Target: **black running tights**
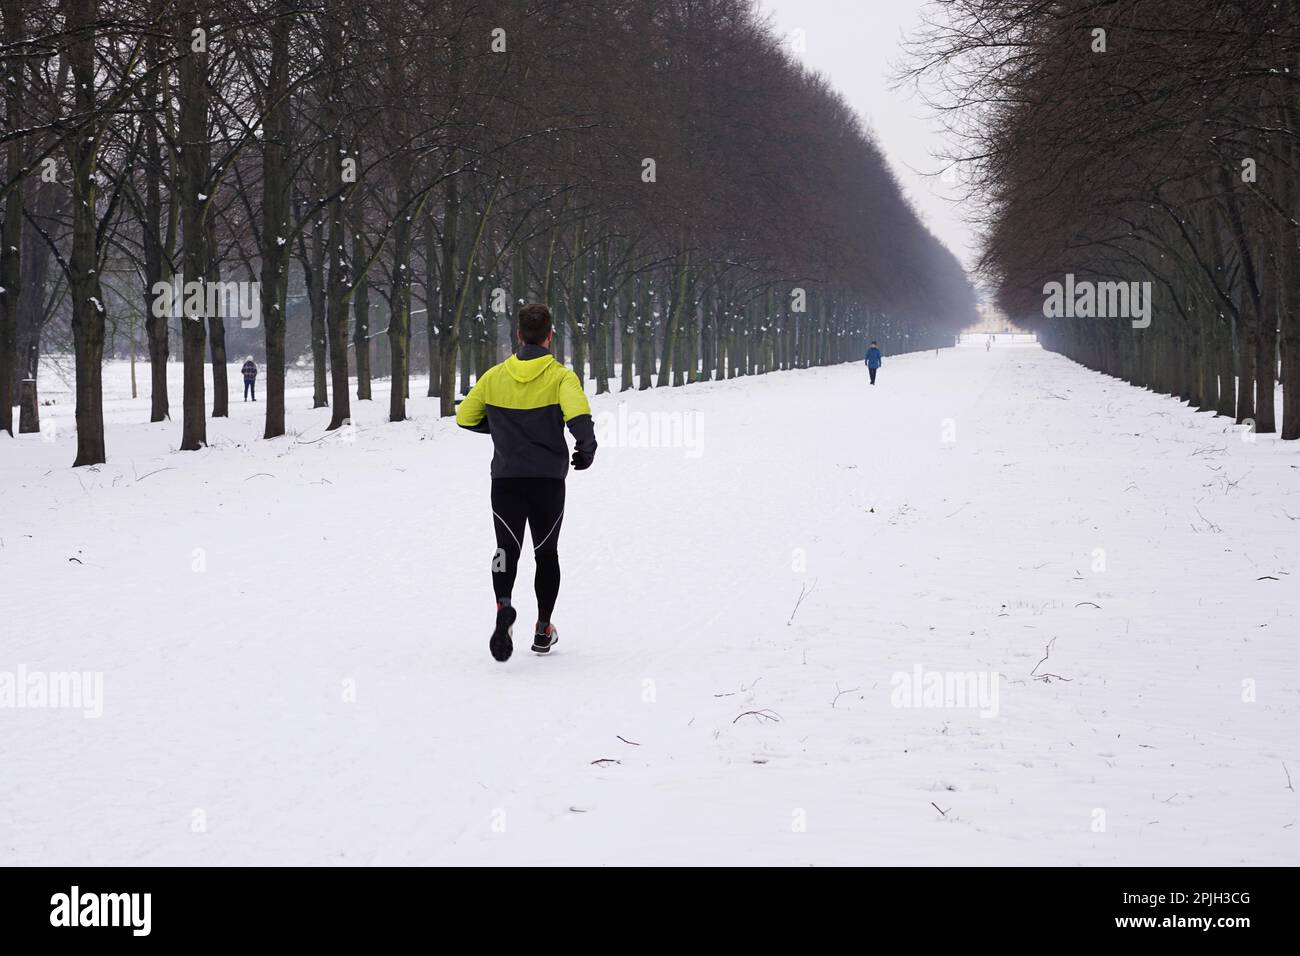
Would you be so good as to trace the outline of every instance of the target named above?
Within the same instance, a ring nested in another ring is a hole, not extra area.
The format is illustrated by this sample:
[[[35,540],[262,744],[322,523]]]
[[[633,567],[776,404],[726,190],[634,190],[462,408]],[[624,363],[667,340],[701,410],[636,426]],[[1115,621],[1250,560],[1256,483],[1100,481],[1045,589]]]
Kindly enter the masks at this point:
[[[497,547],[492,564],[492,581],[497,599],[511,597],[523,544],[525,523],[529,528],[536,562],[535,585],[539,622],[548,623],[559,591],[560,571],[557,547],[565,505],[565,483],[563,479],[537,478],[502,478],[492,480],[491,499]]]

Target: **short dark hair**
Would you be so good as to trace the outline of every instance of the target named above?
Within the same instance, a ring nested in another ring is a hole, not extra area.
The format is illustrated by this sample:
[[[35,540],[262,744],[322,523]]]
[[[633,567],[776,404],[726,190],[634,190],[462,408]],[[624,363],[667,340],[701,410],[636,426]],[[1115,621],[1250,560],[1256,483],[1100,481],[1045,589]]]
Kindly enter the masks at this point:
[[[521,306],[518,315],[518,336],[525,344],[540,345],[544,343],[552,331],[552,319],[550,311],[545,304],[534,303]]]

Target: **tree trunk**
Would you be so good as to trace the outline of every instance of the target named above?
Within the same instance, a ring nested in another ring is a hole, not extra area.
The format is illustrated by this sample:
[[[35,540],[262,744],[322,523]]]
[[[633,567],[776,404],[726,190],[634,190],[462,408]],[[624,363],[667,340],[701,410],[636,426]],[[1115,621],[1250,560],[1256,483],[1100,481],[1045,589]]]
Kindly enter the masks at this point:
[[[1300,240],[1300,231],[1288,228],[1284,233],[1287,238],[1285,251],[1280,260],[1281,274],[1279,278],[1283,285],[1283,306],[1280,318],[1281,332],[1281,380],[1283,384],[1283,408],[1281,438],[1288,441],[1300,439]],[[1300,151],[1292,151],[1293,157]]]
[[[310,251],[304,259],[304,274],[310,310],[311,347],[313,362],[313,409],[329,405],[327,350],[325,278],[326,245],[325,240],[324,210],[317,210],[312,225]],[[326,169],[330,159],[325,148],[319,154],[316,176],[314,182],[316,188],[309,201],[319,201],[325,194]]]
[[[459,371],[457,382],[456,394],[462,398],[469,392],[474,369],[475,354],[479,343],[479,323],[474,319],[466,319],[463,315],[458,323],[461,329],[459,356]],[[466,274],[463,280],[464,292],[471,293],[475,284],[471,276]]]
[[[665,317],[665,328],[657,384],[660,388],[671,383],[677,349],[678,330],[680,325],[682,312],[686,298],[690,256],[689,251],[683,254],[682,264],[678,272],[676,288],[673,295],[673,300]]]
[[[441,354],[441,306],[442,296],[438,271],[438,239],[431,202],[425,218],[424,242],[425,276],[425,313],[427,353],[429,373],[428,397],[438,397],[441,392],[442,359]]]
[[[685,350],[685,382],[689,384],[698,381],[700,326],[700,304],[698,300],[694,280],[688,294],[686,335],[684,344]]]
[[[150,422],[168,421],[170,414],[167,375],[171,310],[163,308],[154,290],[158,284],[169,285],[172,280],[172,271],[168,263],[172,250],[165,249],[162,196],[163,166],[163,147],[158,115],[161,108],[162,68],[159,64],[162,54],[160,38],[152,38],[146,42],[146,68],[151,71],[145,87],[142,115],[145,157],[143,173],[145,186],[142,234],[144,278],[144,295],[146,306],[145,328],[150,366],[151,409]]]
[[[76,114],[84,119],[84,125],[67,138],[66,147],[70,169],[72,204],[72,240],[68,266],[76,372],[76,398],[77,452],[74,467],[104,463],[106,459],[102,407],[102,368],[105,332],[105,317],[98,268],[98,246],[96,212],[97,190],[96,176],[98,136],[95,96],[96,74],[93,27],[98,17],[98,0],[70,0],[68,11],[68,30],[72,37],[68,53],[74,88]]]
[[[337,196],[327,204],[328,257],[329,261],[326,298],[326,322],[329,353],[330,381],[333,398],[331,419],[326,431],[333,431],[350,423],[350,404],[348,352],[348,337],[351,273],[352,266],[344,246],[346,235],[344,220],[345,212],[341,198]],[[328,164],[327,191],[335,195],[342,185],[339,149],[329,150],[336,160]],[[337,144],[337,138],[327,141]]]
[[[453,175],[445,181],[443,235],[439,301],[440,325],[439,345],[440,415],[446,417],[454,414],[457,376],[456,362],[460,333],[459,315],[456,305],[460,283],[457,265],[458,251],[457,247],[460,224],[460,199],[458,177]]]
[[[21,379],[20,387],[20,421],[19,430],[20,434],[38,433],[40,430],[37,380],[33,377]]]
[[[587,304],[583,300],[583,290],[585,275],[581,261],[584,257],[579,252],[583,231],[580,226],[575,229],[571,260],[568,314],[568,324],[572,345],[572,360],[571,367],[581,384],[586,381],[586,349],[587,343],[584,325]]]
[[[640,278],[640,303],[638,307],[636,323],[637,331],[637,364],[639,375],[638,391],[648,389],[652,386],[653,376],[653,349],[654,315],[653,278],[648,274]]]
[[[601,243],[597,264],[595,298],[593,303],[591,336],[592,348],[592,376],[595,381],[597,395],[609,392],[607,361],[607,329],[611,322],[610,316],[615,307],[613,299],[614,291],[611,287],[609,239],[605,238]]]
[[[22,291],[22,232],[25,201],[24,138],[14,135],[7,145],[7,178],[12,182],[5,199],[4,219],[0,229],[0,430],[14,434],[13,409],[19,397],[17,382],[20,364],[17,343]],[[12,134],[23,127],[23,99],[28,86],[24,73],[27,60],[25,56],[11,55],[4,60],[5,89],[4,94],[7,130]],[[24,0],[4,0],[4,42],[10,50],[17,51],[26,30]]]
[[[1215,350],[1218,384],[1218,400],[1216,406],[1216,414],[1228,417],[1235,417],[1236,395],[1236,370],[1234,350],[1234,321],[1226,316],[1215,319]]]
[[[355,325],[353,338],[357,377],[357,400],[371,400],[371,366],[369,313],[370,309],[369,284],[365,274],[359,274],[353,290]],[[353,260],[358,270],[368,255],[364,232],[364,202],[359,199],[354,203],[353,248]]]
[[[224,320],[219,307],[208,316],[211,367],[214,393],[212,418],[228,418],[228,367]],[[205,224],[208,236],[208,281],[216,286],[220,281],[220,264],[216,256],[217,245],[215,233],[215,218],[208,213]]]
[[[7,194],[3,224],[0,228],[0,430],[14,435],[13,409],[18,397],[15,385],[18,367],[17,342],[17,329],[21,305],[21,232],[23,202],[23,181],[19,179]],[[16,138],[9,143],[9,170],[15,170],[22,159],[15,159],[22,142]]]
[[[730,299],[720,288],[713,323],[714,378],[720,381],[726,379],[726,347],[727,331],[730,321]]]
[[[198,3],[189,2],[178,8],[176,41],[178,45],[180,162],[180,199],[183,228],[182,276],[186,282],[203,282],[210,276],[207,220],[208,202],[201,198],[207,191],[208,144],[207,139],[208,93],[206,77],[207,54],[191,50],[192,30],[199,24]],[[206,420],[204,370],[205,310],[203,305],[185,300],[182,320],[183,394],[183,423],[180,450],[198,450],[206,444]]]
[[[31,229],[24,231],[24,246],[22,260],[22,287],[24,291],[19,301],[16,354],[21,406],[19,433],[39,432],[39,415],[38,380],[41,334],[48,315],[46,307],[46,288],[50,267],[54,262],[53,254],[38,231]],[[33,197],[36,216],[47,216],[53,213],[66,193],[61,184],[51,184],[49,188],[38,183]]]
[[[634,386],[633,372],[637,297],[640,280],[628,279],[624,285],[621,316],[619,321],[621,362],[620,377],[620,391],[631,390]]]
[[[1300,440],[1300,228],[1284,224],[1281,229],[1282,240],[1279,252],[1279,283],[1281,288],[1279,318],[1281,371],[1280,378],[1283,388],[1283,411],[1280,437],[1286,441]],[[1300,163],[1300,148],[1296,142],[1295,133],[1300,124],[1300,95],[1293,91],[1287,97],[1280,97],[1282,123],[1292,131],[1288,151],[1292,175],[1282,177],[1282,204],[1294,222],[1299,212],[1300,190],[1294,172]],[[1300,4],[1291,0],[1290,7],[1293,20]],[[1285,84],[1280,76],[1276,82],[1279,87]]]
[[[393,240],[393,257],[391,279],[391,311],[388,330],[391,368],[390,407],[389,422],[405,421],[409,374],[409,320],[411,301],[411,276],[410,272],[411,220],[406,213],[406,207],[410,200],[409,175],[398,175],[398,219],[394,227]]]
[[[277,0],[274,19],[270,25],[270,66],[266,94],[263,146],[263,215],[261,233],[261,312],[265,349],[264,400],[266,404],[264,440],[285,435],[286,312],[289,265],[289,228],[291,173],[289,165],[291,129],[289,106],[289,54],[294,0]]]
[[[1264,230],[1265,238],[1259,259],[1260,283],[1260,304],[1256,337],[1256,360],[1255,364],[1256,386],[1255,409],[1256,413],[1255,432],[1259,434],[1276,434],[1275,394],[1277,362],[1278,309],[1281,277],[1275,252],[1277,231],[1269,228]]]
[[[1258,352],[1259,309],[1258,290],[1254,262],[1235,190],[1235,184],[1225,165],[1219,170],[1229,228],[1240,259],[1243,276],[1241,292],[1236,347],[1238,362],[1238,378],[1236,419],[1239,424],[1255,420],[1255,369]]]

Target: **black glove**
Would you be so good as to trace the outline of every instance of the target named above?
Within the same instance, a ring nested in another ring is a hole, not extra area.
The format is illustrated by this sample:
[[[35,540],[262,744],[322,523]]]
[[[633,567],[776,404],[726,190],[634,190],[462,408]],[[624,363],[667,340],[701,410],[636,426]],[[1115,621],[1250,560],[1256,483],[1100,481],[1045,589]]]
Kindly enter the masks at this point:
[[[594,454],[575,449],[572,456],[571,463],[575,470],[584,470],[590,466],[594,459]]]

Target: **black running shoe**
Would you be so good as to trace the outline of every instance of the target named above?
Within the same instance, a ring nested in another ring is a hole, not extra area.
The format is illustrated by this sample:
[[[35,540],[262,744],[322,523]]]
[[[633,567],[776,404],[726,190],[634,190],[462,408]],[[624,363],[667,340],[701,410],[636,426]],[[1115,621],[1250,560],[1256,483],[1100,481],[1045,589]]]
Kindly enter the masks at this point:
[[[534,638],[531,650],[539,654],[547,654],[558,642],[558,631],[549,623],[543,625],[539,623]]]
[[[511,656],[513,651],[512,632],[512,627],[517,615],[516,609],[510,605],[502,605],[498,604],[495,629],[490,639],[489,645],[491,653],[494,659],[500,662],[506,662]]]

